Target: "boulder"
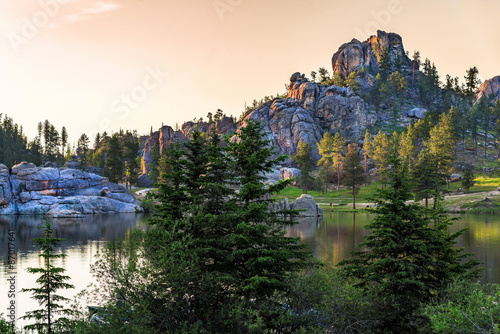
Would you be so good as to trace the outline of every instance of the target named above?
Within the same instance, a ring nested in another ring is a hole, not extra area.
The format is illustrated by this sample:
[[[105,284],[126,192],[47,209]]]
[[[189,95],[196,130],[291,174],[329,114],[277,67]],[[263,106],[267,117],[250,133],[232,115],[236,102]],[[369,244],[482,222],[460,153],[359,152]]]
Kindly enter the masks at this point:
[[[406,116],[411,117],[415,117],[421,119],[425,118],[425,112],[426,110],[422,108],[414,108],[410,110],[409,109],[406,113]]]
[[[319,205],[315,201],[313,196],[307,194],[303,194],[298,198],[290,204],[290,210],[303,210],[297,215],[300,217],[310,217],[323,216],[323,209],[319,208]]]
[[[461,181],[462,179],[462,175],[457,173],[454,173],[450,175],[450,178],[451,182]]]
[[[19,174],[17,173],[25,169],[29,169],[36,168],[36,167],[33,163],[29,163],[24,161],[20,163],[15,165],[11,168],[11,174]]]

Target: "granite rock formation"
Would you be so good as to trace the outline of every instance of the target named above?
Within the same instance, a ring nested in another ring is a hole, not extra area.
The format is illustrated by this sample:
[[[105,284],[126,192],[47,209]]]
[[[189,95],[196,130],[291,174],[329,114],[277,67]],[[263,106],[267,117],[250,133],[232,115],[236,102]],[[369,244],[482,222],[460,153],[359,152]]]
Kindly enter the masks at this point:
[[[235,121],[230,117],[224,117],[220,120],[212,122],[214,123],[200,122],[185,122],[180,129],[176,131],[171,126],[162,126],[159,131],[154,132],[146,141],[142,151],[141,168],[141,174],[139,177],[139,186],[150,187],[152,183],[147,176],[150,170],[150,165],[153,161],[153,155],[156,149],[160,155],[170,144],[178,142],[185,142],[190,136],[192,132],[196,129],[202,132],[209,133],[212,131],[214,125],[216,125],[218,133],[222,135],[230,134],[235,132],[237,127]]]
[[[245,126],[246,122],[250,120],[260,121],[264,126],[266,134],[266,139],[270,140],[277,154],[286,154],[291,157],[296,153],[298,142],[303,141],[313,148],[312,154],[315,160],[320,159],[316,144],[323,136],[326,131],[333,133],[339,132],[342,136],[350,140],[356,140],[362,137],[366,129],[373,126],[378,118],[377,113],[360,97],[356,95],[352,89],[334,86],[327,87],[309,81],[299,73],[294,73],[290,79],[290,88],[286,98],[277,98],[261,105],[255,109],[248,111],[239,126]]]
[[[496,76],[492,78],[484,81],[476,91],[475,93],[477,101],[479,101],[483,96],[488,97],[492,96],[493,100],[500,99],[500,76]]]
[[[109,182],[107,178],[94,174],[70,168],[37,167],[30,163],[23,162],[9,169],[4,165],[0,163],[0,215],[12,214],[29,215],[45,215],[53,217],[79,217],[86,214],[136,212],[141,211],[138,200],[122,186]]]
[[[345,78],[352,72],[359,72],[364,67],[367,72],[364,77],[358,77],[359,84],[362,91],[366,91],[371,90],[375,83],[375,78],[379,70],[379,58],[383,49],[387,49],[393,64],[400,62],[403,72],[411,73],[413,65],[412,60],[409,59],[404,49],[402,39],[400,35],[393,33],[388,33],[378,30],[376,35],[370,36],[366,41],[362,42],[355,39],[348,43],[343,44],[332,57],[332,68],[334,73],[338,72]],[[408,76],[409,82],[413,78]],[[418,73],[415,73],[416,77]]]

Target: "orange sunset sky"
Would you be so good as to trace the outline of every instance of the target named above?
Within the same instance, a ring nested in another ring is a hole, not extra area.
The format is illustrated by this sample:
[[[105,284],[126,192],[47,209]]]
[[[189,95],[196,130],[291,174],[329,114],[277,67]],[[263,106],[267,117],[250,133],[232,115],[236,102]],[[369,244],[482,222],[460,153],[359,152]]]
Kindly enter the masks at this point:
[[[308,74],[322,66],[331,70],[330,58],[340,45],[355,37],[364,40],[378,29],[401,34],[406,51],[419,50],[423,59],[427,57],[436,63],[441,79],[447,74],[463,78],[467,69],[476,65],[482,81],[500,74],[500,1],[488,0],[463,1],[457,0],[372,0],[368,1],[296,0],[0,0],[0,112],[8,115],[21,125],[30,140],[35,136],[37,122],[47,119],[59,129],[66,125],[72,144],[85,131],[92,141],[96,133],[106,131],[110,133],[119,129],[137,129],[141,135],[157,129],[163,124],[173,125],[201,117],[220,108],[227,114],[239,117],[246,102],[283,92],[291,74],[297,71]]]

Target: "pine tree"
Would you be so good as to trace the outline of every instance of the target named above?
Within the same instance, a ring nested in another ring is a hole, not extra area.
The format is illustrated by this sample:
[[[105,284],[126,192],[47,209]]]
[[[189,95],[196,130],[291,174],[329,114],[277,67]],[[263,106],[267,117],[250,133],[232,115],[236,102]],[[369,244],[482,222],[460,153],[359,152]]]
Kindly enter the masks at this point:
[[[354,258],[340,263],[349,275],[359,279],[359,285],[376,294],[381,304],[383,317],[378,324],[379,330],[396,333],[407,332],[416,332],[418,327],[418,310],[422,302],[428,302],[444,290],[452,280],[463,275],[476,278],[477,272],[469,272],[478,262],[473,260],[463,262],[469,254],[463,254],[461,249],[454,248],[457,239],[464,231],[448,234],[447,230],[452,223],[441,211],[430,217],[419,204],[407,202],[413,198],[410,192],[407,171],[399,159],[391,158],[392,169],[389,173],[389,185],[387,189],[378,191],[376,202],[378,206],[374,211],[376,215],[372,222],[365,227],[371,232],[359,246],[364,249],[352,253]]]
[[[474,179],[475,177],[472,170],[470,169],[466,169],[463,174],[462,179],[462,188],[466,191],[464,192],[469,192],[470,188],[474,186],[476,182],[475,181]]]
[[[476,89],[480,84],[481,82],[479,78],[478,77],[478,70],[475,66],[470,68],[470,69],[466,71],[465,82],[465,96],[467,97],[471,97],[473,96]]]
[[[66,146],[68,142],[68,136],[66,128],[63,125],[61,132],[61,156],[64,156],[66,148]]]
[[[361,165],[361,157],[359,153],[357,148],[357,144],[349,144],[348,147],[347,152],[343,166],[345,173],[345,177],[342,182],[344,186],[351,190],[352,198],[352,203],[353,209],[356,209],[355,204],[355,198],[359,191],[360,185],[364,183],[366,179],[363,168]]]
[[[314,181],[311,175],[312,169],[314,165],[314,161],[311,155],[312,148],[305,142],[300,141],[297,147],[297,152],[292,158],[293,160],[298,166],[301,171],[301,174],[299,180],[302,188],[306,194],[308,190],[311,186]]]
[[[325,190],[325,194],[327,191],[327,183],[329,179],[329,172],[330,168],[334,167],[337,173],[338,186],[340,183],[343,157],[342,155],[345,145],[345,141],[343,137],[337,132],[333,138],[330,133],[326,132],[323,137],[323,138],[317,145],[319,153],[322,157],[318,162],[317,165],[322,167],[322,173],[325,178],[324,182]]]
[[[118,133],[112,135],[109,141],[108,154],[106,161],[106,166],[108,169],[108,174],[110,182],[118,183],[121,179],[123,174],[123,153]]]
[[[138,138],[132,137],[131,139],[124,142],[124,156],[123,154],[125,169],[125,175],[126,183],[129,187],[137,183],[139,171],[139,164],[138,159],[139,145]]]
[[[77,145],[76,153],[79,160],[83,166],[87,165],[87,155],[89,148],[89,144],[90,142],[88,136],[84,133],[83,133],[78,140]]]
[[[357,76],[356,72],[352,71],[347,77],[345,81],[345,85],[352,88],[355,93],[358,94],[359,94],[359,84],[357,80]]]
[[[380,130],[377,135],[376,135],[371,143],[371,156],[375,163],[378,169],[378,173],[381,178],[383,184],[385,185],[385,173],[389,165],[388,159],[389,159],[391,149],[387,135]]]
[[[65,269],[54,266],[53,260],[66,257],[66,254],[55,254],[55,248],[59,246],[64,239],[52,237],[52,230],[50,222],[46,219],[45,226],[39,226],[43,231],[43,236],[34,239],[35,245],[39,247],[42,253],[38,255],[43,259],[44,264],[42,268],[27,267],[28,272],[34,274],[41,274],[37,280],[38,287],[34,288],[22,289],[21,292],[31,292],[32,296],[43,308],[41,309],[27,312],[21,319],[28,320],[35,320],[35,324],[26,325],[23,329],[43,333],[58,333],[65,329],[69,329],[68,326],[69,319],[63,316],[73,315],[74,311],[63,307],[59,302],[69,302],[68,298],[58,295],[57,291],[61,289],[69,289],[75,287],[67,282],[71,277],[64,275]],[[61,317],[54,319],[56,315],[61,315]]]
[[[433,155],[436,162],[438,171],[443,177],[449,187],[449,176],[451,169],[453,166],[453,158],[457,141],[454,132],[454,127],[451,115],[449,114],[441,114],[439,123],[430,130],[429,139],[424,142],[424,146],[428,149],[429,153]]]
[[[386,81],[392,71],[393,63],[392,65],[392,60],[390,56],[389,50],[386,48],[382,48],[382,50],[379,59],[379,74],[380,74],[383,81],[384,82]]]
[[[325,179],[324,180],[324,189],[325,195],[327,192],[327,187],[329,179],[329,171],[333,164],[333,156],[334,152],[333,145],[333,138],[329,132],[325,132],[325,133],[321,141],[317,143],[318,151],[322,157],[317,163],[318,166],[321,166]]]

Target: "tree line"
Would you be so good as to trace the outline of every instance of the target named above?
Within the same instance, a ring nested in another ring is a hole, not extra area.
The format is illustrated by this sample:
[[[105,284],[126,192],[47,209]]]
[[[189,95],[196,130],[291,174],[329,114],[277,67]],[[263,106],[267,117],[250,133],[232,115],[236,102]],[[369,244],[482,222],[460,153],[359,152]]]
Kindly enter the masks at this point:
[[[384,188],[387,181],[386,177],[391,165],[390,157],[399,156],[402,162],[410,171],[413,188],[417,200],[425,199],[425,207],[428,207],[428,200],[432,198],[434,210],[438,205],[441,194],[449,188],[450,175],[453,169],[457,142],[460,140],[456,122],[458,121],[456,110],[452,107],[449,112],[441,114],[438,121],[435,125],[430,114],[423,119],[411,124],[402,132],[394,131],[390,136],[381,130],[375,135],[366,130],[362,149],[355,143],[347,144],[345,139],[338,133],[333,136],[327,131],[317,145],[318,151],[321,157],[317,163],[321,168],[317,179],[313,178],[311,174],[315,164],[311,154],[312,148],[306,142],[298,142],[297,154],[292,158],[302,171],[298,181],[306,193],[308,189],[322,189],[326,193],[328,184],[337,183],[337,190],[342,185],[349,189],[353,199],[353,208],[355,208],[355,197],[358,193],[361,185],[365,184],[370,174],[370,164],[375,166],[373,173],[379,178]],[[466,192],[473,184],[473,172],[469,170],[464,174]]]

